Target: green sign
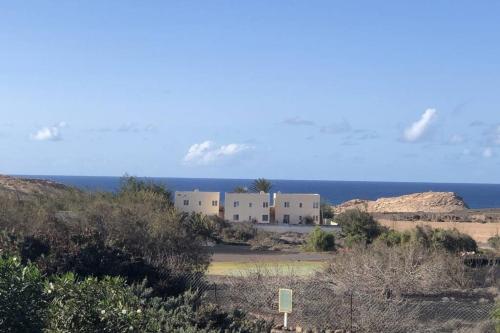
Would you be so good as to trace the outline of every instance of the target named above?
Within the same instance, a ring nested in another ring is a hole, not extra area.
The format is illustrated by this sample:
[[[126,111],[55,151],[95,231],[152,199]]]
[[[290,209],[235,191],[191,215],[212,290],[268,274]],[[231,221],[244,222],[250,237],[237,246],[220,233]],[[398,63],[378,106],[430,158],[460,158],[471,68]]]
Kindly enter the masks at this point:
[[[290,289],[279,289],[279,312],[282,313],[291,313],[292,311],[292,290]]]

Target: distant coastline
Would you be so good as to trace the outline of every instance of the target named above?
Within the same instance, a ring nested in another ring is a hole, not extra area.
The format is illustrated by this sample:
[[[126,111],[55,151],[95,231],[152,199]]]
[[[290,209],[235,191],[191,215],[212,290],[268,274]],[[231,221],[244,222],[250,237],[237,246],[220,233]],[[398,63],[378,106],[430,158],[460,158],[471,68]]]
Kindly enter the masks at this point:
[[[364,199],[375,200],[382,197],[398,196],[412,193],[432,191],[439,192],[454,192],[461,196],[472,209],[500,208],[500,184],[479,184],[396,182],[345,181],[299,180],[272,180],[273,186],[273,191],[278,191],[296,193],[319,193],[324,200],[332,204],[338,204],[353,199]],[[188,178],[155,177],[146,179],[163,184],[173,190],[192,190],[196,188],[200,190],[226,192],[232,191],[236,186],[249,186],[253,179]],[[45,179],[76,187],[84,190],[97,191],[115,191],[120,185],[120,177],[95,176],[68,176],[46,175],[19,175],[19,177]]]

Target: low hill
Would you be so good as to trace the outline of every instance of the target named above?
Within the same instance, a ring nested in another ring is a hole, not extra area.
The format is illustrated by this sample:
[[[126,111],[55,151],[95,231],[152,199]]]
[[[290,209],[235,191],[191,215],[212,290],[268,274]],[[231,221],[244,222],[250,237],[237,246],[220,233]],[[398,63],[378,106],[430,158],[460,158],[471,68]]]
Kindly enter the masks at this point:
[[[0,175],[0,194],[8,194],[17,195],[22,197],[36,195],[59,195],[65,192],[74,190],[73,188],[56,182],[46,180],[22,178],[2,175]]]
[[[340,213],[350,209],[358,209],[372,213],[406,213],[415,212],[438,213],[448,213],[468,209],[467,205],[461,197],[452,192],[424,192],[405,195],[397,197],[381,198],[373,201],[357,199],[351,200],[334,207],[335,212]]]

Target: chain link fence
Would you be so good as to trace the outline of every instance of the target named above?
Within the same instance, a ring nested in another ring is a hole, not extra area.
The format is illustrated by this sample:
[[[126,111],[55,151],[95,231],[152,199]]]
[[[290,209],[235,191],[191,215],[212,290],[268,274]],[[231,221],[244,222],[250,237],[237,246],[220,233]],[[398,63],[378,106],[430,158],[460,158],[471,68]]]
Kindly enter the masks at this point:
[[[293,312],[288,316],[289,327],[300,327],[304,330],[343,330],[347,332],[377,332],[396,333],[417,332],[434,333],[457,332],[486,333],[495,332],[495,323],[492,318],[492,313],[495,307],[494,297],[483,290],[471,293],[459,292],[428,295],[405,295],[396,297],[389,295],[382,297],[353,290],[340,290],[330,282],[294,276],[269,276],[261,275],[242,277],[222,277],[209,279],[201,275],[191,277],[190,286],[204,294],[206,301],[217,304],[226,310],[241,309],[253,316],[282,324],[283,315],[278,313],[278,287],[293,289]]]

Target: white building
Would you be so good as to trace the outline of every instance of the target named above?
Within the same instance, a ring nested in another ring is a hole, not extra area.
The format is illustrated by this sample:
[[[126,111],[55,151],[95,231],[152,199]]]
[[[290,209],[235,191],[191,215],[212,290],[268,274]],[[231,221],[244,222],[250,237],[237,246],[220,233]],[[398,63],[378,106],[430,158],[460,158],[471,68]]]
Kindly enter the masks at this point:
[[[225,193],[224,215],[225,219],[231,222],[240,222],[247,221],[261,223],[270,223],[270,197],[269,193],[259,192],[261,193]]]
[[[182,212],[191,213],[200,213],[206,215],[219,215],[220,192],[202,192],[198,190],[193,191],[176,191],[175,194],[174,204],[175,208]]]
[[[320,224],[320,194],[293,194],[287,193],[287,194],[278,192],[274,194],[275,223],[294,224],[305,224],[308,219],[315,224]]]

